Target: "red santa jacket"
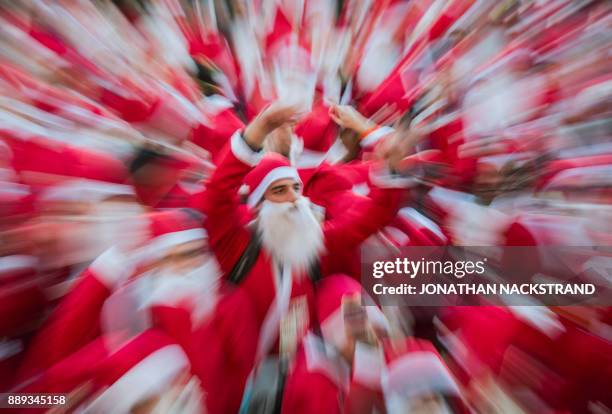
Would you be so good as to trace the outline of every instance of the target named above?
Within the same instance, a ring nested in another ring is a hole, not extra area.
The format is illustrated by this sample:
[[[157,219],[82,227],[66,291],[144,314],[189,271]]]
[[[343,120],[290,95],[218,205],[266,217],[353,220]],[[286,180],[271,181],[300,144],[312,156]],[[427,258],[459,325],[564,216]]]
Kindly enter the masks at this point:
[[[237,132],[232,138],[231,143],[200,200],[201,208],[208,218],[206,222],[210,245],[215,253],[223,271],[228,274],[240,258],[249,242],[251,235],[248,229],[241,225],[244,221],[237,194],[244,177],[258,162],[258,155],[249,148]],[[326,252],[321,258],[321,269],[323,274],[327,274],[334,255],[347,249],[353,249],[387,223],[394,217],[400,204],[403,192],[397,189],[385,189],[376,186],[372,192],[372,203],[365,209],[351,212],[324,223],[323,229]],[[253,302],[255,317],[260,328],[263,324],[271,304],[278,298],[272,258],[266,251],[262,250],[257,260],[241,284]],[[308,306],[306,327],[313,319],[313,286],[307,276],[299,278],[292,278],[291,301],[299,300],[305,296]]]
[[[294,365],[286,381],[282,407],[282,413],[350,413],[371,412],[374,407],[382,409],[384,405],[380,381],[384,363],[382,350],[361,345],[358,345],[352,365],[348,362],[332,347],[326,345],[320,337],[309,333],[304,339]]]

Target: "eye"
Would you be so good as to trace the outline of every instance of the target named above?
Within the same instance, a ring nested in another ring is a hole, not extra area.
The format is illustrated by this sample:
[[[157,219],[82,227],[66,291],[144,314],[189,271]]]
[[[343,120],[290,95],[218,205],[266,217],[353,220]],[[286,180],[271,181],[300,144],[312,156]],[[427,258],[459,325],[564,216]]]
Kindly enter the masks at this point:
[[[297,183],[293,185],[293,189],[297,192],[299,192],[301,187],[301,185]]]
[[[280,195],[286,192],[286,187],[282,187],[273,190],[273,194]]]

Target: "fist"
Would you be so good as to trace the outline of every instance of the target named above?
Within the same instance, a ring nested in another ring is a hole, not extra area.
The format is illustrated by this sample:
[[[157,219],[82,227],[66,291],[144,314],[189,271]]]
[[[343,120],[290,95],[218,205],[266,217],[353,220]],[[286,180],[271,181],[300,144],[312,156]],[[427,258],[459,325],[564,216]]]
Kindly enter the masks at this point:
[[[245,130],[245,138],[252,147],[260,148],[267,135],[279,127],[286,124],[294,124],[298,120],[299,114],[297,105],[291,105],[278,101],[272,104],[265,109],[249,124]]]
[[[285,124],[291,124],[296,123],[300,115],[298,105],[294,104],[287,104],[280,101],[276,101],[261,112],[258,116],[263,126],[268,132],[268,133]]]

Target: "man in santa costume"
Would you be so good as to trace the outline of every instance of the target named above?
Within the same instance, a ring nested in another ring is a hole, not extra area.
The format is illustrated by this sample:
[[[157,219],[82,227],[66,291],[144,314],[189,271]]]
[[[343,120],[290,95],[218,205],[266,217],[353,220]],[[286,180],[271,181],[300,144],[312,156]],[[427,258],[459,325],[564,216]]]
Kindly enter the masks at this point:
[[[344,275],[332,275],[321,281],[317,289],[317,316],[321,325],[320,334],[310,331],[303,340],[287,379],[282,404],[282,413],[301,413],[322,412],[331,413],[352,412],[351,407],[377,404],[381,409],[382,401],[380,390],[380,370],[371,370],[373,361],[380,362],[383,354],[378,352],[379,336],[386,333],[389,328],[388,322],[380,310],[372,303],[364,307],[361,302],[371,299],[362,293],[363,289],[357,281]]]
[[[254,263],[245,275],[240,275],[240,286],[244,288],[253,302],[255,315],[260,331],[256,360],[260,360],[276,347],[278,340],[296,343],[304,333],[298,333],[291,338],[280,338],[278,330],[286,317],[294,318],[296,325],[308,327],[314,319],[313,274],[312,268],[318,267],[321,274],[326,274],[333,255],[346,249],[353,249],[395,216],[404,192],[396,187],[400,184],[406,186],[413,181],[388,175],[372,178],[378,184],[371,192],[372,204],[360,211],[352,211],[334,220],[319,223],[301,192],[301,181],[297,172],[284,157],[274,154],[263,156],[261,149],[266,136],[278,127],[295,119],[295,108],[277,102],[261,113],[242,133],[236,132],[232,138],[230,148],[214,173],[200,202],[207,217],[206,225],[211,246],[217,257],[224,273],[229,275],[239,273],[234,268],[255,236],[261,241],[261,248],[252,259]],[[248,213],[241,209],[236,195],[242,183],[248,187]],[[250,217],[256,217],[253,230],[246,226]],[[390,183],[396,188],[383,188]]]

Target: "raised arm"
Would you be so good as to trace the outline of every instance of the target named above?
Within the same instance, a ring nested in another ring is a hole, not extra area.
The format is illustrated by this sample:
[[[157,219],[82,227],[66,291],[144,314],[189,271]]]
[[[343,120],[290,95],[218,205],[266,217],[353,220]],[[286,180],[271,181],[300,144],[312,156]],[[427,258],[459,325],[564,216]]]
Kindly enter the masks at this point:
[[[200,200],[196,202],[207,217],[205,226],[208,232],[209,244],[215,253],[224,273],[229,273],[241,256],[248,244],[250,237],[249,231],[244,227],[244,217],[241,213],[239,204],[238,191],[247,173],[259,162],[263,155],[262,146],[267,135],[281,124],[291,120],[295,113],[295,108],[277,104],[273,104],[259,114],[243,131],[237,131],[232,137],[229,145],[226,149],[216,170],[213,174]]]
[[[360,208],[353,208],[334,219],[324,223],[324,231],[326,247],[329,254],[339,251],[355,248],[369,237],[392,221],[403,203],[408,197],[407,187],[411,185],[412,179],[393,177],[389,174],[383,174],[379,172],[373,172],[371,178],[373,185],[370,192],[370,201],[364,205],[360,204]]]
[[[418,133],[406,130],[397,131],[391,130],[385,130],[384,139],[375,154],[381,160],[370,167],[370,181],[372,185],[370,193],[370,202],[358,209],[352,209],[333,220],[325,223],[324,230],[327,250],[329,254],[342,250],[355,248],[370,236],[388,224],[396,215],[401,205],[408,197],[408,188],[413,186],[416,182],[415,176],[419,165],[410,167],[410,171],[406,170],[406,161],[411,157],[406,157],[414,148],[420,137]],[[353,117],[360,118],[359,113],[349,107],[337,107],[336,111],[349,119]],[[347,122],[351,128],[355,128],[352,122]],[[395,172],[403,171],[402,175]],[[349,118],[347,114],[353,114]],[[365,121],[357,124],[365,124]]]

